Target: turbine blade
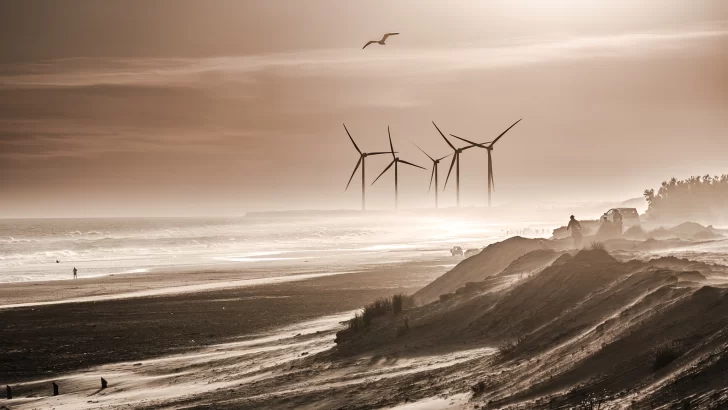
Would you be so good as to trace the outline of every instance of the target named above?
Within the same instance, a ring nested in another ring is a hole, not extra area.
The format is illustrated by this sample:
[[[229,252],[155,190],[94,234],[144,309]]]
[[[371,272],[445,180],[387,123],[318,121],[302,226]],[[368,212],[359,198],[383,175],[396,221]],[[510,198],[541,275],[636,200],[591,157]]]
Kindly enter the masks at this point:
[[[450,147],[454,150],[457,150],[445,136],[436,124],[432,121],[433,124],[442,137]]]
[[[506,133],[523,119],[520,119],[517,121],[509,127],[494,140],[492,142],[490,145],[491,145],[491,147]]]
[[[421,148],[416,144],[413,143],[413,145],[414,145],[430,159],[430,160],[435,161],[435,159],[430,156]]]
[[[389,169],[390,169],[395,162],[396,161],[392,161],[379,175],[372,183],[372,185]]]
[[[393,146],[392,142],[391,137],[390,127],[388,125],[388,132],[389,140],[391,151],[393,158],[395,157]]]
[[[453,159],[449,168],[445,183],[443,188],[443,192],[444,191],[447,185],[451,172],[456,161],[457,155],[459,154],[455,154],[453,157]]]
[[[390,153],[391,152],[370,152],[372,153],[368,153],[366,154],[370,156],[373,155],[390,154]]]
[[[473,146],[477,146],[483,148],[488,148],[484,145],[489,143],[490,142],[478,143],[474,142],[457,136],[452,134],[449,134],[452,136],[463,141],[471,144],[471,146],[466,148],[469,148]]]
[[[428,189],[428,194],[429,194],[431,190],[432,184],[434,177],[435,169],[437,169],[433,166],[431,174],[431,177]]]
[[[436,160],[439,161],[450,156],[450,155],[454,155],[451,153],[438,159]]]
[[[361,154],[363,154],[362,153],[354,141],[353,137],[352,137],[347,128],[345,125],[345,124],[342,123],[348,135],[356,150]]]
[[[353,178],[353,177],[358,169],[359,165],[361,164],[363,156],[362,158],[361,155],[352,173],[345,189],[345,191],[348,190],[348,186],[349,186]]]
[[[412,166],[425,170],[427,169],[423,167],[406,161],[400,159],[397,161],[411,166]]]

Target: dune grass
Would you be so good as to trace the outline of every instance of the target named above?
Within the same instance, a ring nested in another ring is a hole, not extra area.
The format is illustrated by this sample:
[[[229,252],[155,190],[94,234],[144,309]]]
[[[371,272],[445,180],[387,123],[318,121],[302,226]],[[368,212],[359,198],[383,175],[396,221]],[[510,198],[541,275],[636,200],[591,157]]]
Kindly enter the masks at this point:
[[[592,250],[605,250],[606,248],[604,243],[603,242],[595,241],[591,243],[590,248]]]
[[[350,319],[348,324],[348,328],[355,331],[359,330],[370,325],[375,318],[391,314],[396,316],[405,309],[414,305],[413,297],[403,294],[396,294],[389,297],[384,297],[376,300],[365,306],[361,311],[356,313],[354,318]]]
[[[668,365],[684,354],[685,349],[682,343],[673,341],[674,342],[666,342],[656,346],[653,350],[654,361],[653,364],[653,370],[656,371]]]
[[[516,337],[505,341],[499,346],[498,350],[501,355],[506,355],[513,352],[519,345],[525,341],[525,335],[519,335]]]

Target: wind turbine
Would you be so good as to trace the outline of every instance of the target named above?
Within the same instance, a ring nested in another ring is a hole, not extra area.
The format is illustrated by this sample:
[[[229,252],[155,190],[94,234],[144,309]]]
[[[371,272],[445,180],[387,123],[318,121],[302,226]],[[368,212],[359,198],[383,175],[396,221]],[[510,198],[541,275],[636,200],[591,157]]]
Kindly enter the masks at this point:
[[[389,169],[394,165],[395,185],[395,209],[399,208],[398,207],[398,163],[402,163],[405,164],[422,169],[426,169],[420,166],[406,161],[401,159],[395,155],[391,138],[391,132],[388,126],[388,131],[390,147],[390,151],[392,155],[393,159],[391,163],[386,167],[374,181],[372,185]]]
[[[343,125],[352,143],[360,156],[354,170],[351,175],[346,187],[345,191],[347,190],[360,164],[362,168],[361,174],[362,178],[362,199],[361,197],[362,205],[362,211],[366,210],[365,209],[365,160],[367,156],[376,155],[387,154],[390,152],[363,152],[359,149],[351,135],[348,130],[344,123]]]
[[[428,154],[421,148],[415,144],[414,145],[422,152],[432,161],[433,165],[428,193],[430,192],[432,186],[433,176],[435,183],[435,196],[436,208],[438,208],[438,165],[441,160],[453,154],[449,154],[440,158],[435,159]]]
[[[456,148],[445,136],[439,128],[433,121],[432,123],[449,146],[453,149],[454,155],[449,169],[444,188],[446,188],[449,177],[453,167],[457,162],[456,173],[456,190],[457,206],[460,207],[460,171],[459,167],[460,161],[460,154],[465,150],[473,147],[476,145],[471,145],[466,147],[460,148]]]
[[[495,139],[491,142],[480,143],[476,143],[454,135],[450,134],[452,136],[466,142],[473,144],[470,146],[475,146],[486,149],[488,154],[488,207],[491,207],[491,192],[494,191],[494,178],[493,173],[492,152],[494,149],[494,144],[505,134],[518,123],[523,119],[520,119],[513,124],[504,131]]]

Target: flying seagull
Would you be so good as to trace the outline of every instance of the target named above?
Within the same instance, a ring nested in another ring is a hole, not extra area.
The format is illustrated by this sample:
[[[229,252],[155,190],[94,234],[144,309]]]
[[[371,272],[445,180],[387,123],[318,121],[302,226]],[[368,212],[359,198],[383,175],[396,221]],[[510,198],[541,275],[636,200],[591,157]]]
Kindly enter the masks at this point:
[[[386,33],[382,38],[382,39],[378,41],[374,40],[367,42],[362,49],[364,49],[368,46],[373,43],[377,43],[381,45],[386,45],[385,43],[386,39],[390,36],[397,35],[399,35],[399,33]]]

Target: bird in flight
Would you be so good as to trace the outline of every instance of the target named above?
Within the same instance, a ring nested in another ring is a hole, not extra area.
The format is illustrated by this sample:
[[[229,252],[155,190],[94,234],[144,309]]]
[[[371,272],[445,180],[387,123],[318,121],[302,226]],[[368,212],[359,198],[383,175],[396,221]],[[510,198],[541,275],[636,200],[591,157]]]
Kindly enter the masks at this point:
[[[399,35],[399,33],[386,33],[382,38],[382,39],[378,41],[374,40],[367,42],[362,49],[364,49],[368,46],[373,43],[377,43],[381,45],[386,45],[385,43],[386,39],[390,36],[397,35]]]

